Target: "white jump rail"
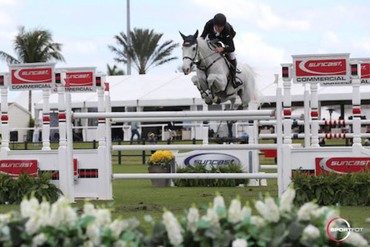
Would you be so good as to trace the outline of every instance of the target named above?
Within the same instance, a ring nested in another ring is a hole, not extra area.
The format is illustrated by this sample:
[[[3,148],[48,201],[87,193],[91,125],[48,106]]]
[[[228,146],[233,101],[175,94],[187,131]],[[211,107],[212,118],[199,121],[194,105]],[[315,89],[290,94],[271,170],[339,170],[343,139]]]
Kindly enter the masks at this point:
[[[189,111],[173,112],[120,112],[86,113],[74,113],[73,116],[77,118],[119,118],[125,121],[157,122],[160,121],[179,121],[183,120],[192,121],[217,120],[260,120],[273,119],[276,111],[270,110],[244,110],[240,111],[223,111],[193,112]]]
[[[158,173],[154,174],[136,173],[127,173],[125,174],[121,173],[113,174],[113,179],[274,179],[278,178],[278,173],[218,173],[220,174],[212,173],[211,174],[205,173],[191,173],[193,174],[185,173]]]
[[[219,144],[204,144],[206,145],[198,144],[184,144],[182,145],[113,145],[111,149],[115,151],[134,150],[161,150],[165,149],[166,150],[258,150],[262,149],[273,150],[278,148],[277,144],[223,144],[225,145]]]

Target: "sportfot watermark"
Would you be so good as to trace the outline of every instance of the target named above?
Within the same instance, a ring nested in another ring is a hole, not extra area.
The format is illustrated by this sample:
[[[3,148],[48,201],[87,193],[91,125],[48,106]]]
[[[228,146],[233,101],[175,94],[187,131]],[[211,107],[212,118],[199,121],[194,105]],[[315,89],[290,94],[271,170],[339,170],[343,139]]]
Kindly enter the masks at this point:
[[[341,217],[338,216],[333,218],[327,223],[326,228],[326,232],[329,238],[334,241],[339,242],[341,242],[348,238],[349,235],[353,232],[359,233],[363,231],[365,229],[361,227],[357,227],[355,228],[350,226],[349,222],[345,219]]]

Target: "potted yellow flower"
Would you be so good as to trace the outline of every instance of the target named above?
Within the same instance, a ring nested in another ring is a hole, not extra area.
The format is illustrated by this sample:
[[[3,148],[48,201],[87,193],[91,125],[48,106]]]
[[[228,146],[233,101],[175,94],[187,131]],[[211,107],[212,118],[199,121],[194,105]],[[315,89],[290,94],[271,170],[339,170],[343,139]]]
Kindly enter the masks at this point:
[[[153,153],[147,163],[149,173],[170,173],[172,169],[173,170],[175,163],[175,157],[173,153],[169,150],[157,150],[157,151]],[[170,186],[171,180],[169,179],[152,179],[152,185],[155,186],[159,186],[161,187],[166,186]]]

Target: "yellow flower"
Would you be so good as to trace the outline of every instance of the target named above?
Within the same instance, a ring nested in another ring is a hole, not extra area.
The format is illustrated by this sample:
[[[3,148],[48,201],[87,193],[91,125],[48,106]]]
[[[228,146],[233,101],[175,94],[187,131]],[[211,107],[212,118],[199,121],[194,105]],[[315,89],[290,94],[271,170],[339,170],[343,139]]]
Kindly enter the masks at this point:
[[[174,162],[175,158],[172,152],[168,150],[159,150],[154,153],[151,156],[147,163],[150,166],[157,166],[165,168],[171,167]]]
[[[170,160],[174,159],[174,156],[172,152],[168,150],[158,150],[153,154],[151,155],[150,160],[152,163],[156,163],[160,162],[164,160]]]

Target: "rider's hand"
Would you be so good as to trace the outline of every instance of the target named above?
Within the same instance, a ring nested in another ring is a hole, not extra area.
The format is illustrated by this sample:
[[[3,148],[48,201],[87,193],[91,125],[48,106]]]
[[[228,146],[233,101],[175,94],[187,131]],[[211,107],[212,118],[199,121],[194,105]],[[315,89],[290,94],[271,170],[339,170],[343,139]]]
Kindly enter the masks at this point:
[[[216,47],[215,50],[217,53],[222,53],[224,50],[224,48],[222,47]]]

